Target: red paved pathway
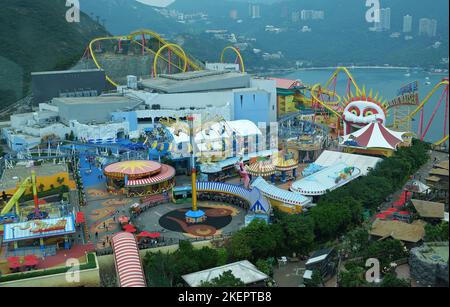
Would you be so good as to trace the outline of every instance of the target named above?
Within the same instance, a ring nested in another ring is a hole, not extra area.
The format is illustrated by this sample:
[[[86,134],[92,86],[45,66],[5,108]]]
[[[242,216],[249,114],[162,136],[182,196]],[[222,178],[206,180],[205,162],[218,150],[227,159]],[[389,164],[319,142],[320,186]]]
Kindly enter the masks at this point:
[[[58,251],[56,255],[54,256],[45,257],[45,259],[40,261],[37,268],[42,269],[60,266],[64,265],[66,260],[70,258],[79,258],[84,256],[86,252],[90,252],[95,250],[94,244],[87,244],[85,245],[77,245],[73,246],[70,250],[64,250]]]

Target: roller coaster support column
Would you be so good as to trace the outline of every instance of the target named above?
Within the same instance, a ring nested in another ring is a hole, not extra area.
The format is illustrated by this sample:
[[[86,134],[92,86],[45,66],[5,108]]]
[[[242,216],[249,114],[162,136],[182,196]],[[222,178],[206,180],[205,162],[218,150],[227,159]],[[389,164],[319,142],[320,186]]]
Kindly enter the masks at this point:
[[[198,210],[197,201],[197,196],[196,179],[196,170],[194,167],[192,170],[191,180],[192,178],[192,209],[193,211],[197,211]]]
[[[187,223],[195,224],[203,222],[206,218],[205,212],[198,209],[197,202],[197,198],[196,175],[195,158],[194,141],[195,143],[194,134],[194,117],[189,115],[188,119],[190,131],[191,156],[191,162],[192,172],[191,176],[192,184],[192,209],[185,213],[185,218]]]
[[[446,94],[446,104],[444,116],[444,126],[443,137],[445,138],[447,135],[447,125],[448,119],[449,113],[448,115],[449,107],[449,85],[447,85],[445,90]]]
[[[34,170],[32,170],[31,175],[32,183],[32,187],[34,203],[35,210],[39,210],[39,205],[37,192],[36,181],[36,174]]]
[[[438,103],[435,108],[427,125],[423,133],[422,134],[420,139],[423,140],[427,133],[440,106],[445,96],[446,98],[446,94],[448,90],[448,86],[447,84],[446,90],[444,90]]]
[[[418,129],[418,136],[420,137],[422,134],[423,127],[424,115],[424,110],[422,107],[420,114],[419,124]]]

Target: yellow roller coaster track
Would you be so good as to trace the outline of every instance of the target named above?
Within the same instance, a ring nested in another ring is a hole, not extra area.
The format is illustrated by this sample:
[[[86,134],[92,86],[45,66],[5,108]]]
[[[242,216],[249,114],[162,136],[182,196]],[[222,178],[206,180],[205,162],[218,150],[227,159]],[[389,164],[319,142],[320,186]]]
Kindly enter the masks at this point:
[[[423,100],[417,107],[417,108],[408,115],[403,118],[399,120],[398,124],[400,124],[404,122],[409,120],[411,121],[416,114],[423,109],[423,108],[438,89],[443,86],[448,86],[449,84],[449,80],[442,80],[433,87],[433,88],[427,95]],[[449,136],[448,135],[443,138],[435,143],[435,145],[440,145],[444,143],[448,140]]]
[[[116,40],[127,39],[134,43],[138,44],[139,46],[144,47],[146,51],[150,52],[151,54],[156,55],[157,52],[143,45],[134,39],[136,36],[143,35],[148,35],[156,39],[162,45],[161,48],[165,45],[168,45],[169,43],[163,39],[160,35],[155,32],[148,30],[140,30],[131,33],[125,36],[119,36],[101,37],[93,39],[89,44],[89,50],[95,65],[99,69],[103,69],[98,60],[96,56],[93,48],[95,43],[103,41],[112,40]],[[187,57],[177,48],[172,46],[168,48],[176,55],[184,60],[192,69],[197,70],[202,70],[202,68],[193,61]],[[113,81],[109,75],[106,75],[106,80],[112,84],[112,85],[117,87],[119,85],[114,81]],[[177,66],[177,65],[172,63],[170,64],[182,70],[182,68]],[[168,59],[161,57],[165,62],[169,63]]]
[[[244,73],[245,73],[245,67],[243,58],[239,50],[236,48],[232,46],[228,46],[224,48],[221,54],[220,60],[222,64],[223,62],[224,64],[224,57],[225,53],[227,50],[231,50],[235,52],[240,62],[241,72]]]
[[[173,50],[173,48],[181,53],[184,64],[183,68],[182,69],[180,68],[181,71],[185,72],[187,71],[188,61],[185,51],[179,45],[175,44],[165,44],[158,50],[154,57],[154,61],[153,66],[154,77],[157,77],[157,68],[158,60],[159,58],[166,59],[162,57],[161,58],[161,53],[166,49]]]
[[[350,72],[346,67],[338,67],[335,71],[331,76],[327,82],[325,83],[324,88],[328,88],[329,84],[330,85],[334,78],[336,78],[341,71],[343,71],[348,77],[351,81],[355,88],[357,93],[361,93],[361,91],[354,78]]]
[[[354,78],[350,72],[346,67],[338,67],[333,73],[323,87],[319,84],[315,84],[312,88],[309,89],[311,93],[311,97],[317,102],[321,105],[327,110],[331,112],[339,118],[341,118],[341,114],[332,107],[334,106],[338,106],[342,100],[340,96],[336,93],[329,90],[328,89],[329,86],[338,75],[340,72],[344,72],[348,77],[351,81],[356,90],[357,95],[362,93]],[[337,100],[330,102],[325,102],[321,100],[318,96],[320,89],[320,93],[324,94],[330,97],[335,97]]]
[[[327,110],[334,114],[335,115],[339,118],[341,118],[341,114],[334,109],[333,110],[332,105],[337,105],[341,102],[341,97],[335,93],[332,93],[328,91],[321,88],[321,84],[315,84],[310,90],[312,99],[317,102],[321,105]],[[330,97],[334,97],[333,96],[337,98],[337,101],[334,101],[330,103],[325,102],[321,100],[318,96],[319,92],[324,94],[331,95]]]

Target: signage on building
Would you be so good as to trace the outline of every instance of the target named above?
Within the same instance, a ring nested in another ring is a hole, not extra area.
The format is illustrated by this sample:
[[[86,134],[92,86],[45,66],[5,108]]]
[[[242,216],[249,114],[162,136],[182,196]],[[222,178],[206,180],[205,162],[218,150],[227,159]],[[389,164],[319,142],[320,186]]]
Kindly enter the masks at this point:
[[[412,105],[416,106],[419,105],[418,81],[414,81],[404,86],[397,91],[397,97],[388,102],[388,106],[389,108],[403,105]]]

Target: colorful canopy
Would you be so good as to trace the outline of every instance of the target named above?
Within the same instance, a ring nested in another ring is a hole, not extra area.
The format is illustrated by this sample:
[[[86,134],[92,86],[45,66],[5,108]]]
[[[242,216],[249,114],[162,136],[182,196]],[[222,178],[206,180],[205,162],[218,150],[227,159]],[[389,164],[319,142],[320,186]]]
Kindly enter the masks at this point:
[[[122,232],[115,235],[112,239],[115,263],[120,287],[145,287],[146,284],[138,249],[135,237],[131,234]]]
[[[174,177],[176,172],[174,168],[171,166],[163,164],[161,167],[161,171],[157,174],[156,175],[151,177],[133,180],[128,180],[126,184],[127,187],[133,187],[147,185],[151,185],[167,181]]]
[[[76,215],[76,221],[77,225],[79,223],[84,223],[85,221],[85,216],[84,212],[77,212]]]
[[[28,255],[24,256],[24,259],[25,261],[30,260],[38,260],[38,257],[36,255],[32,254],[30,255]]]
[[[158,162],[146,160],[131,160],[129,161],[124,161],[116,163],[111,164],[104,168],[104,172],[105,176],[120,179],[124,179],[126,175],[129,180],[142,178],[151,176],[160,172],[162,165]]]
[[[303,194],[296,193],[286,190],[277,187],[269,183],[261,177],[258,177],[252,184],[251,186],[256,189],[260,190],[263,195],[271,199],[287,204],[302,206],[308,205],[311,203],[311,199],[302,195]]]
[[[9,263],[21,262],[20,261],[20,257],[14,256],[10,256],[12,257],[8,257],[7,259]]]
[[[398,132],[391,130],[387,128],[379,122],[374,122],[350,134],[344,136],[341,145],[347,145],[359,147],[370,148],[384,148],[388,149],[395,150],[398,144],[403,142],[402,136],[407,132]]]
[[[286,160],[285,159],[281,157],[282,158],[278,158],[276,165],[276,170],[281,171],[288,171],[296,169],[299,165],[298,161],[294,159],[290,159]]]
[[[152,232],[146,232],[144,231],[140,233],[135,237],[140,238],[146,237],[154,239],[160,237],[160,233],[158,232],[150,233]]]
[[[260,177],[258,176],[264,177],[273,175],[276,171],[275,165],[273,164],[271,160],[262,160],[254,163],[249,166],[246,167],[247,172],[251,175],[253,176]]]
[[[22,267],[22,264],[19,262],[12,262],[14,263],[9,263],[9,268],[14,269],[16,269]]]
[[[34,266],[38,265],[39,261],[36,259],[32,260],[34,259],[28,259],[30,260],[25,260],[24,263],[25,266]]]

